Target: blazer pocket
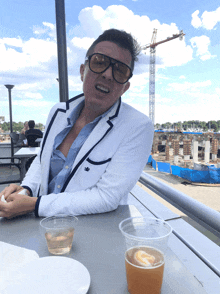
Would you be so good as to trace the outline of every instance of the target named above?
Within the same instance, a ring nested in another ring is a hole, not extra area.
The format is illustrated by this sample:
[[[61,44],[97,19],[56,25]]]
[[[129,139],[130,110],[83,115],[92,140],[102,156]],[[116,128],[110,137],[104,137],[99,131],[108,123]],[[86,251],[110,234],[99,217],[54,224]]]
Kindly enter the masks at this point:
[[[101,165],[111,161],[111,158],[108,159],[103,161],[94,161],[89,158],[87,158],[87,160],[90,164],[97,165]]]

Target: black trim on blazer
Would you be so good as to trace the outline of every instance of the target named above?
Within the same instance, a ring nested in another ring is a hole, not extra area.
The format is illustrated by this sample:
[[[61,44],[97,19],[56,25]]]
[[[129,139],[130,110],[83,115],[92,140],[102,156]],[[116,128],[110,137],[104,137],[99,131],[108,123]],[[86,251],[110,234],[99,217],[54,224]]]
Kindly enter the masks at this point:
[[[49,124],[46,132],[43,139],[41,151],[40,156],[40,161],[41,159],[43,150],[48,136],[49,132],[56,117],[59,111],[60,112],[66,113],[66,111],[70,109],[69,108],[70,103],[77,99],[82,97],[83,95],[84,97],[84,93],[83,93],[81,94],[80,94],[72,98],[66,102],[66,109],[64,109],[58,108],[53,115]]]
[[[90,163],[94,165],[101,165],[111,161],[111,158],[110,158],[106,160],[97,162],[93,161],[89,158],[85,159]]]
[[[69,182],[74,175],[78,168],[82,163],[88,156],[93,149],[94,149],[113,127],[111,120],[118,116],[121,104],[121,96],[119,99],[119,104],[117,109],[115,113],[112,117],[109,117],[109,119],[107,122],[110,126],[110,127],[99,141],[92,147],[80,161],[75,167],[68,177],[61,191],[62,192],[64,192]],[[72,98],[66,102],[66,110],[58,108],[53,115],[49,124],[46,132],[43,138],[43,139],[40,156],[40,160],[41,160],[42,154],[48,135],[54,121],[59,111],[66,113],[66,111],[69,110],[69,104],[73,101],[84,96],[84,93],[82,93]],[[39,217],[38,212],[41,196],[39,196],[39,191],[38,193],[38,198],[35,207],[35,216],[38,217]]]
[[[103,139],[113,127],[113,125],[111,121],[109,121],[118,116],[119,111],[121,104],[121,96],[119,99],[119,104],[117,109],[115,113],[116,114],[111,117],[108,118],[110,119],[106,122],[111,126],[109,128],[100,140],[90,149],[78,163],[72,171],[68,177],[61,190],[61,193],[65,191],[66,188],[69,183],[69,182],[76,172],[79,167],[88,156],[91,152]]]
[[[40,199],[41,201],[41,197],[40,195],[37,199],[37,201],[35,205],[35,212],[34,210],[35,214],[35,217],[39,217],[38,211],[39,207]]]
[[[114,125],[110,122],[108,122],[110,126],[110,127],[99,141],[88,151],[75,167],[68,177],[61,190],[61,192],[64,192],[69,182],[74,175],[77,170],[79,167],[88,156],[91,152],[96,146],[96,144],[97,146],[112,128],[113,126]]]
[[[22,187],[25,189],[27,189],[30,193],[31,198],[33,195],[32,190],[27,186],[23,185]]]

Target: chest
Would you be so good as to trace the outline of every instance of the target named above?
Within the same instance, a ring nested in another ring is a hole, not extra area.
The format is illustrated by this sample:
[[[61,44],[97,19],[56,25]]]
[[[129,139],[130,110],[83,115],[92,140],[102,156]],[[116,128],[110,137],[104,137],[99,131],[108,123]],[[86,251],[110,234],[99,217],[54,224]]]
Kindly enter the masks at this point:
[[[75,140],[84,126],[86,125],[79,121],[76,121],[76,122],[73,127],[72,127],[70,131],[64,139],[62,143],[59,145],[57,149],[61,151],[65,157],[67,157],[69,150]]]

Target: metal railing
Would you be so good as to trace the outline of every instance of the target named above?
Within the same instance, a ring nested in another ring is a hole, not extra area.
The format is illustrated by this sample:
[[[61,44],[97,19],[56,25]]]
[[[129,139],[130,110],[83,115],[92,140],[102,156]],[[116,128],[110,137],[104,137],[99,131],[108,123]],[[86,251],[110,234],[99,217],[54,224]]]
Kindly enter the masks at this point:
[[[142,173],[139,182],[141,183],[161,197],[165,200],[197,222],[205,227],[212,232],[218,237],[220,238],[220,213],[215,210],[208,207],[200,202],[177,190],[173,188],[152,176],[143,172]],[[220,191],[219,194],[220,197]]]
[[[178,209],[183,212],[215,234],[216,236],[220,237],[220,213],[210,208],[196,200],[177,190],[173,188],[152,176],[143,172],[142,173],[139,182],[148,188]],[[190,241],[185,240],[179,233],[173,230],[173,234],[178,238],[196,255],[216,274],[220,277],[220,270],[193,246]]]

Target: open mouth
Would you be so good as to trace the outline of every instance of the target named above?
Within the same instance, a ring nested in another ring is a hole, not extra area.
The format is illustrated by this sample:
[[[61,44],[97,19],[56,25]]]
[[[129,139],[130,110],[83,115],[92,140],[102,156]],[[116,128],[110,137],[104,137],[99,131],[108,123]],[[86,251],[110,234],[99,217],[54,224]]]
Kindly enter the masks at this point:
[[[100,85],[96,85],[95,88],[99,91],[103,93],[108,93],[111,91],[109,89],[105,87]]]

